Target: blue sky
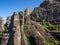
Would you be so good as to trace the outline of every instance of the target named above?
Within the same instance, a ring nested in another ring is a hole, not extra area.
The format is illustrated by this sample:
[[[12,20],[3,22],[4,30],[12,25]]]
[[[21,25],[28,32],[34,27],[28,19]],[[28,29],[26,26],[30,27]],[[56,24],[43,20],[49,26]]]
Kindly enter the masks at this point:
[[[27,8],[30,8],[32,10],[36,7],[37,7],[45,0],[0,0],[0,16],[3,17],[5,23],[7,16],[11,16],[13,13],[14,12],[18,12],[23,11]]]

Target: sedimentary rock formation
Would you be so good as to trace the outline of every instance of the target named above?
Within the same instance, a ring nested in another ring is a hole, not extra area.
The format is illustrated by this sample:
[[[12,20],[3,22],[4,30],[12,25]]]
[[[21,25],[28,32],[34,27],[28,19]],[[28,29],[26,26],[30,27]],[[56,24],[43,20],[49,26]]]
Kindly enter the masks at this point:
[[[29,8],[28,7],[25,11],[26,23],[26,25],[29,25],[30,23],[30,15],[31,13]]]
[[[1,45],[24,45],[28,45],[27,38],[28,36],[28,39],[31,45],[46,45],[45,38],[43,37],[46,37],[47,32],[38,24],[34,22],[30,19],[30,13],[31,15],[30,9],[27,8],[25,11],[26,12],[19,12],[18,15],[15,11],[11,17],[9,16],[7,19],[6,26],[7,30],[4,31],[1,43]],[[27,32],[25,36],[24,29],[24,25],[26,25],[27,29]],[[33,41],[33,42],[32,43],[32,41]],[[2,44],[2,43],[3,43],[4,44]]]
[[[14,18],[13,21],[13,25],[14,27],[12,28],[16,28],[13,30],[15,31],[14,38],[14,45],[21,45],[21,35],[20,24],[19,15],[16,13],[14,13],[13,18]]]
[[[7,26],[7,29],[4,33],[2,38],[1,45],[24,45],[28,45],[27,38],[28,36],[29,41],[31,44],[32,45],[46,45],[45,38],[43,37],[46,37],[47,32],[38,24],[33,21],[30,19],[30,15],[31,13],[29,9],[26,9],[25,12],[19,12],[19,13],[18,15],[15,11],[12,16],[7,18],[6,26],[7,24],[6,28]],[[28,31],[26,35],[25,36],[24,29],[24,26],[25,24],[28,29],[26,30]],[[26,21],[25,22],[25,20],[26,20]],[[7,30],[8,30],[8,31],[7,32]],[[27,36],[27,37],[26,38],[26,36]],[[4,40],[5,40],[5,41],[4,42]],[[33,42],[32,43],[32,41],[33,41]],[[3,43],[4,44],[2,44],[2,43]]]

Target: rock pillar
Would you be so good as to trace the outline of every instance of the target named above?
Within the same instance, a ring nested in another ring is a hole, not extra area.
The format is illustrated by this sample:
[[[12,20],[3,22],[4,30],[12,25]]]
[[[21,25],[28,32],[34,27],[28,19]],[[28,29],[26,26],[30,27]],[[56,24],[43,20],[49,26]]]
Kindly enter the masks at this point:
[[[27,39],[25,34],[24,31],[24,16],[25,18],[24,12],[20,12],[19,14],[20,18],[21,23],[20,21],[21,27],[21,45],[29,45],[27,43]]]
[[[3,21],[4,21],[2,17],[0,17],[0,31],[3,31],[4,29],[4,25]]]
[[[29,8],[28,7],[25,11],[26,23],[28,26],[30,23],[30,15],[31,13]]]
[[[21,45],[21,36],[20,25],[19,15],[15,12],[13,16],[14,20],[13,21],[13,25],[15,29],[13,30],[15,31],[14,38],[14,45]]]

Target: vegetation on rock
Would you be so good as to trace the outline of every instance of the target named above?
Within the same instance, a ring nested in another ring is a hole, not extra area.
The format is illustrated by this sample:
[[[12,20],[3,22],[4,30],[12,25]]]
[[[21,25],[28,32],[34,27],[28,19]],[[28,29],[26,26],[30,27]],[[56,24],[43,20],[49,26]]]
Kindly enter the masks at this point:
[[[60,25],[56,25],[44,22],[41,22],[41,24],[45,27],[50,30],[60,30]]]

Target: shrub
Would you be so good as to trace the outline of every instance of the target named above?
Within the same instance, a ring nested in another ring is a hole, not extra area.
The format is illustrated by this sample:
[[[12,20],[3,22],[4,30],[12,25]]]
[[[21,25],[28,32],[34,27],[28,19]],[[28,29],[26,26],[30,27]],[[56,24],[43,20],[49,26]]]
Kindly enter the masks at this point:
[[[3,32],[0,31],[0,39],[2,37],[3,33]]]
[[[24,33],[27,33],[27,28],[25,24],[24,27]]]

